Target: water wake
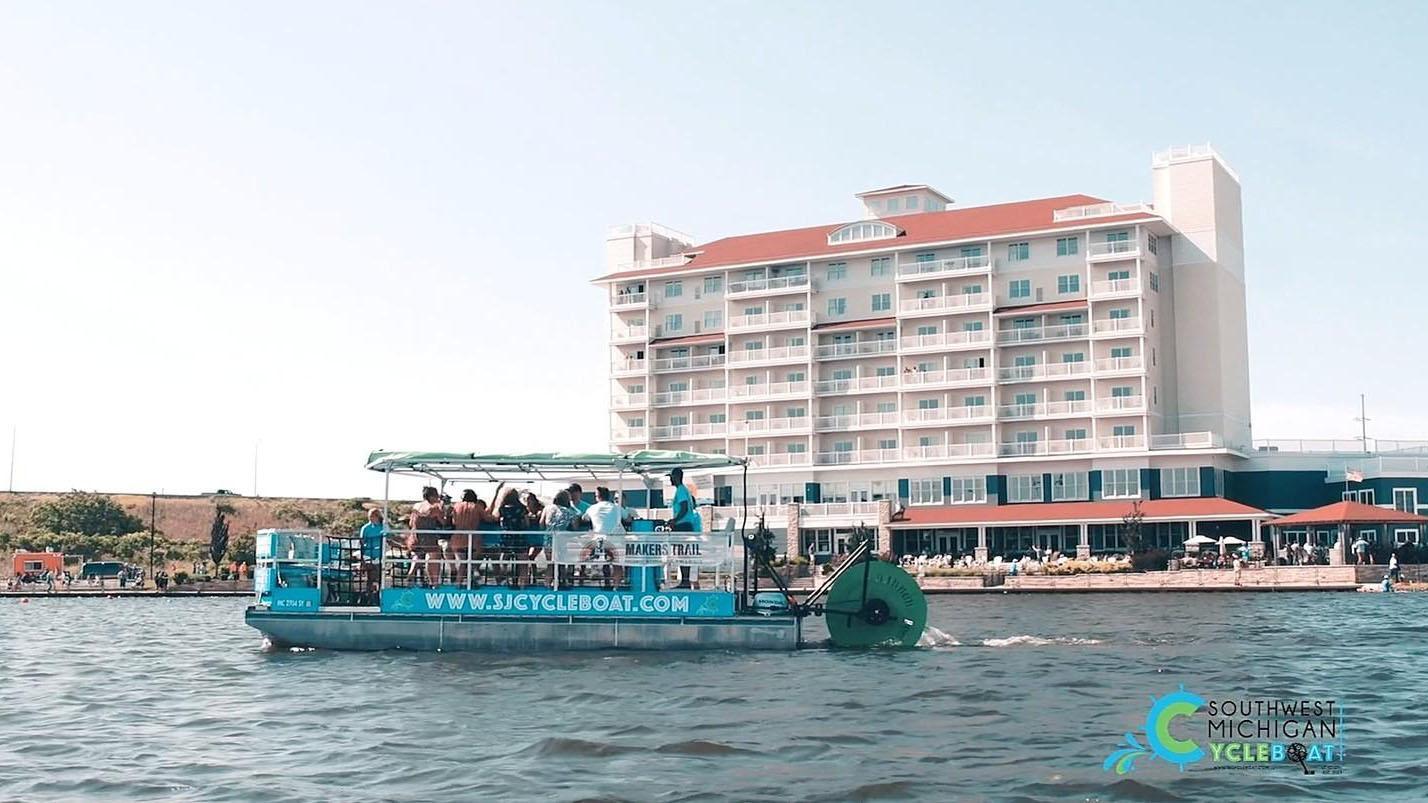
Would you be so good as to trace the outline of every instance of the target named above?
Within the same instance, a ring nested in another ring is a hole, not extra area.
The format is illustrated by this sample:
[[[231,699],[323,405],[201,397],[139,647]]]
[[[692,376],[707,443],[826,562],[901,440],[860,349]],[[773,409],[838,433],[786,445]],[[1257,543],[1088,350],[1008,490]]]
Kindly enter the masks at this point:
[[[960,642],[954,637],[938,628],[928,625],[919,639],[917,644],[919,648],[942,649],[960,646]]]
[[[1102,644],[1101,640],[1088,638],[1070,637],[1052,637],[1048,638],[1030,635],[1018,635],[1013,637],[986,639],[981,641],[982,646],[991,647],[1070,645],[1077,646]]]

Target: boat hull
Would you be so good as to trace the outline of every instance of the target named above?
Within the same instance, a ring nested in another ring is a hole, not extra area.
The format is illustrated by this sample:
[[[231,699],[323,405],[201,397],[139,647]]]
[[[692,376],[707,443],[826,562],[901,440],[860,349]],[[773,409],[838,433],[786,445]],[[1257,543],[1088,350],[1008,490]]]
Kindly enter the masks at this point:
[[[456,652],[520,652],[550,650],[796,650],[800,640],[800,622],[792,616],[739,616],[726,618],[522,617],[409,615],[372,612],[324,611],[308,613],[278,613],[252,606],[245,613],[245,622],[259,631],[277,648],[301,647],[356,651],[401,650]]]

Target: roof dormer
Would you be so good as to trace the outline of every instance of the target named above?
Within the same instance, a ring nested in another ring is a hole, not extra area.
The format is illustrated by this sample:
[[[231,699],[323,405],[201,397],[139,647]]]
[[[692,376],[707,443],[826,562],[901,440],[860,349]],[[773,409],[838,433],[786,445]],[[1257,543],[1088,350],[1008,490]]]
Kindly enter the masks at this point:
[[[857,193],[856,197],[864,204],[864,218],[880,218],[901,215],[943,211],[953,204],[953,200],[927,185],[910,185],[904,184]]]

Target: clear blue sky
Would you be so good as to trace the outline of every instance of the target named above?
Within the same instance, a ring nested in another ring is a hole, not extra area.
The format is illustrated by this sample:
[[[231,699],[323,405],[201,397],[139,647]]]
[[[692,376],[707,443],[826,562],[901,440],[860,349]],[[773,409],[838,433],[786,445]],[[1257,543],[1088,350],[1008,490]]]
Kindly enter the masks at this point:
[[[1126,201],[1150,199],[1149,153],[1170,145],[1211,141],[1243,178],[1255,435],[1345,438],[1356,434],[1357,393],[1369,393],[1372,435],[1428,438],[1425,416],[1425,167],[1428,4],[908,3],[91,3],[4,2],[0,19],[0,446],[18,426],[17,489],[252,490],[253,442],[261,440],[260,492],[275,494],[376,494],[381,486],[359,466],[370,448],[603,448],[607,425],[604,297],[586,281],[600,272],[605,226],[652,219],[705,238],[841,220],[857,215],[852,192],[893,182],[929,182],[967,205],[1080,192]]]

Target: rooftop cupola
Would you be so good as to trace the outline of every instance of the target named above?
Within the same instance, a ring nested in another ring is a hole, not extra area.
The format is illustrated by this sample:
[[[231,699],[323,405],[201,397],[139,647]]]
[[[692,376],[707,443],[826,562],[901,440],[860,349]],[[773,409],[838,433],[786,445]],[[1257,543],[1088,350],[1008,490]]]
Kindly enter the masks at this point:
[[[953,199],[926,185],[914,185],[904,184],[857,193],[856,197],[864,204],[864,218],[880,218],[901,215],[943,211],[954,203]]]

